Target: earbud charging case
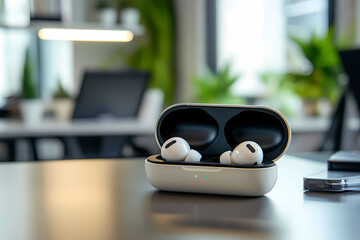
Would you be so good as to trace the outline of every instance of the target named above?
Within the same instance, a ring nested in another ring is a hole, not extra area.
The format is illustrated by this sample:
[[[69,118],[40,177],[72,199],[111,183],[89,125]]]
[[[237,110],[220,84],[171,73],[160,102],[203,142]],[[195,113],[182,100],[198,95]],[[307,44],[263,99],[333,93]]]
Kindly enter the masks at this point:
[[[183,104],[177,104],[166,109],[159,117],[156,128],[156,140],[160,148],[167,139],[175,136],[184,138],[189,144],[191,148],[197,150],[203,155],[200,163],[187,163],[183,161],[167,161],[161,158],[161,154],[148,157],[145,161],[146,176],[150,183],[157,189],[167,191],[233,195],[244,196],[260,196],[269,192],[275,185],[277,178],[277,166],[275,162],[282,157],[290,145],[291,131],[288,123],[282,114],[275,110],[267,107],[238,105]],[[219,157],[223,152],[234,149],[238,144],[247,140],[254,141],[262,147],[264,155],[262,165],[227,165],[219,163]]]

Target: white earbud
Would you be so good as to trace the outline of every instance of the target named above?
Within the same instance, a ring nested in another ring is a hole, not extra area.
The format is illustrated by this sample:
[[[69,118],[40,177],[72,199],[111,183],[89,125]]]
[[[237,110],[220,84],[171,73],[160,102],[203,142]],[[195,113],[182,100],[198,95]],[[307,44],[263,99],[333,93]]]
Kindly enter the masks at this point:
[[[177,137],[173,137],[169,139],[162,145],[161,152],[161,154],[162,158],[168,161],[178,161],[195,162],[199,162],[201,158],[202,157],[200,153],[195,150],[191,149],[191,151],[189,145],[183,138]]]
[[[221,153],[220,159],[220,163],[223,164],[232,164],[231,159],[231,153],[233,152],[229,151],[224,152],[222,155]]]
[[[263,160],[263,152],[261,147],[256,143],[252,141],[245,141],[237,146],[233,151],[231,155],[231,162],[238,164],[250,164],[254,165],[261,164]]]
[[[170,161],[175,161],[184,160],[190,150],[190,147],[188,143],[183,139],[179,137],[175,137],[168,139],[162,146],[161,151],[161,155],[165,160]]]

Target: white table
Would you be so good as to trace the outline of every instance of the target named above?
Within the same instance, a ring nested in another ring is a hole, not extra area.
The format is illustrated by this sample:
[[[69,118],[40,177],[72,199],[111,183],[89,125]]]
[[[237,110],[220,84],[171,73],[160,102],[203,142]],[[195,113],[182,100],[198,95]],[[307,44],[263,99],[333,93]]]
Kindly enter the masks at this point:
[[[65,136],[102,136],[125,135],[149,135],[154,134],[155,128],[155,123],[140,121],[136,119],[126,119],[122,120],[77,120],[69,122],[44,121],[31,125],[24,124],[20,121],[16,120],[0,120],[0,138],[46,137],[58,136],[56,137]]]
[[[30,125],[24,124],[20,121],[14,120],[0,120],[0,140],[7,143],[10,149],[9,154],[9,159],[15,159],[15,153],[14,144],[17,140],[22,139],[29,140],[35,160],[38,159],[35,143],[37,139],[46,138],[57,138],[63,140],[70,158],[81,158],[81,154],[74,137],[101,137],[120,136],[124,137],[143,136],[154,136],[155,132],[155,125],[154,121],[147,121],[135,119],[123,119],[121,120],[75,120],[71,122],[65,122],[45,121]]]

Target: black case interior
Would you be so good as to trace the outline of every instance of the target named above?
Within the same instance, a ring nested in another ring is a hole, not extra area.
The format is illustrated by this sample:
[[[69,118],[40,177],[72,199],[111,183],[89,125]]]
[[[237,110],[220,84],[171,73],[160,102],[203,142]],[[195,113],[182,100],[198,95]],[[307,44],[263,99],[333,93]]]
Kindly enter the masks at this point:
[[[172,137],[182,137],[188,142],[191,148],[200,152],[203,156],[200,163],[171,162],[163,161],[160,155],[148,160],[158,163],[189,165],[200,165],[219,166],[219,157],[224,151],[232,150],[240,143],[246,141],[253,141],[257,143],[262,147],[264,155],[263,163],[260,165],[247,167],[267,167],[274,164],[273,161],[283,154],[287,149],[290,139],[290,133],[289,128],[283,117],[277,112],[269,108],[263,107],[216,105],[208,105],[180,104],[169,108],[163,112],[158,121],[156,131],[156,135],[159,146]]]

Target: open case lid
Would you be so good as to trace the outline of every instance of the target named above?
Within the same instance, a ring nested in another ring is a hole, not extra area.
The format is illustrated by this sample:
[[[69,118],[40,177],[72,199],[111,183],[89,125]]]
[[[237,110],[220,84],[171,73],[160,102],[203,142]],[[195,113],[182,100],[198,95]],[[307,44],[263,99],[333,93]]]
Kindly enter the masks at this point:
[[[156,131],[156,139],[160,148],[166,140],[172,137],[182,137],[188,142],[191,148],[197,150],[204,156],[220,156],[224,151],[232,150],[240,143],[246,141],[253,141],[257,143],[262,147],[264,155],[263,163],[272,163],[279,159],[286,151],[290,145],[291,135],[290,126],[282,114],[272,108],[257,106],[235,105],[197,104],[178,104],[170,107],[163,111],[157,122]]]

